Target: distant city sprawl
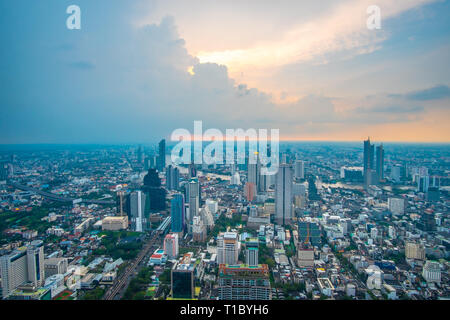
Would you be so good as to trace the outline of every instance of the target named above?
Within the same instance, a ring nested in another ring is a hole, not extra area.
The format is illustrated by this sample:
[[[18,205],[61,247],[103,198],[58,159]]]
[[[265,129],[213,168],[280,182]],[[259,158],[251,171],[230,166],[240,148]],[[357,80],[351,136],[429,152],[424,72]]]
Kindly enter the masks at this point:
[[[428,144],[372,143],[369,137],[365,142],[281,142],[275,158],[280,160],[278,171],[273,175],[263,174],[258,152],[251,153],[250,141],[244,141],[244,162],[172,163],[176,142],[136,145],[116,145],[6,146],[0,152],[0,260],[3,299],[85,300],[89,299],[160,300],[194,299],[199,300],[247,300],[314,299],[357,300],[440,299],[449,295],[448,258],[449,246],[448,227],[449,184],[448,167],[450,150],[448,145]],[[274,148],[268,148],[268,158],[273,157]],[[202,153],[209,146],[202,144]]]

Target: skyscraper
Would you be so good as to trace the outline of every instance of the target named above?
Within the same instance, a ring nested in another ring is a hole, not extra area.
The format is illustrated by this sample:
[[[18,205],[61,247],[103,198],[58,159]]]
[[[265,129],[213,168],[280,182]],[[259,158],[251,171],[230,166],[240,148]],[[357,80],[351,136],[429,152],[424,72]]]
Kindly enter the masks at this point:
[[[255,187],[255,195],[257,191],[257,187],[259,189],[260,168],[258,153],[256,153],[249,156],[247,170],[247,181],[248,183],[252,183]]]
[[[174,267],[171,272],[171,290],[173,298],[186,299],[194,299],[194,266],[191,262],[192,257],[192,253],[186,253]]]
[[[147,230],[147,219],[145,216],[145,206],[146,198],[144,193],[140,191],[135,191],[130,194],[130,199],[131,221],[131,225],[133,230],[139,232],[143,232]]]
[[[167,167],[166,174],[166,186],[168,190],[177,190],[179,187],[179,170],[177,167],[170,165]]]
[[[298,179],[304,179],[304,161],[300,160],[296,160],[294,166],[294,177]]]
[[[289,164],[281,164],[278,171],[276,175],[275,200],[275,219],[276,223],[283,225],[290,222],[292,218],[292,203],[293,199],[292,194],[292,189],[293,177],[292,166]]]
[[[199,196],[200,190],[199,183],[198,179],[195,178],[190,180],[188,187],[189,203],[189,214],[188,221],[191,222],[193,217],[198,215],[199,207]]]
[[[159,155],[157,159],[158,160],[157,165],[157,170],[161,172],[163,171],[166,165],[166,144],[165,139],[162,139],[159,143]]]
[[[178,233],[184,231],[185,227],[185,215],[184,196],[180,193],[176,193],[171,201],[171,213],[172,221],[171,228],[173,233]]]
[[[31,242],[31,243],[27,248],[27,261],[28,277],[28,281],[34,283],[32,284],[38,287],[43,285],[45,281],[44,255],[43,240],[36,240]]]
[[[171,234],[167,234],[164,239],[164,253],[171,259],[177,258],[178,256],[179,251],[178,240],[178,235],[177,233],[173,233]]]
[[[246,247],[246,264],[249,266],[258,266],[258,252],[259,242],[257,238],[248,238],[245,243]]]
[[[364,153],[363,157],[364,179],[364,183],[366,187],[372,184],[372,171],[374,168],[374,145],[370,143],[370,138],[368,138],[368,139],[364,141]]]
[[[143,162],[143,152],[142,147],[140,144],[137,150],[137,160],[138,164],[142,164]]]
[[[378,182],[384,180],[384,152],[383,145],[380,145],[376,147],[376,174]]]
[[[238,237],[237,233],[233,232],[225,232],[219,234],[217,240],[217,264],[224,264],[233,265],[237,264],[239,251],[238,245],[239,245],[238,241]]]

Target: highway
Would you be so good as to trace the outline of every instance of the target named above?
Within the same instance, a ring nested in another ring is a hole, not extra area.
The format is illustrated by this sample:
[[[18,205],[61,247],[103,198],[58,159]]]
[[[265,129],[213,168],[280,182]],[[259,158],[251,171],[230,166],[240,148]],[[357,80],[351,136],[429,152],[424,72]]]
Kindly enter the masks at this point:
[[[9,182],[9,185],[21,190],[34,192],[35,193],[52,200],[62,202],[72,202],[77,199],[75,198],[63,197],[47,192],[37,189],[23,185],[13,182]],[[82,201],[80,202],[92,204],[107,205],[112,205],[116,203],[114,200],[96,200],[82,199]]]
[[[144,247],[139,254],[133,261],[125,270],[115,281],[113,284],[107,291],[103,297],[103,300],[115,300],[117,295],[122,292],[126,285],[128,285],[131,276],[134,274],[138,267],[145,257],[152,253],[152,252],[156,243],[161,240],[160,237],[163,232],[161,231],[153,231],[155,232],[151,235],[151,239],[146,243]],[[121,299],[118,296],[117,299]]]

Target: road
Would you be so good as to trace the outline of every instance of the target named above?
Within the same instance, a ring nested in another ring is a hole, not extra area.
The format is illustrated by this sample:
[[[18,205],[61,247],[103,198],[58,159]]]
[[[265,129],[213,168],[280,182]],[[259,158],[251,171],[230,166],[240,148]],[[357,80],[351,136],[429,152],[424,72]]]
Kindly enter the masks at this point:
[[[55,201],[64,202],[73,202],[77,198],[62,197],[58,195],[47,192],[37,189],[23,185],[13,182],[9,182],[9,186],[10,185],[18,189],[26,191],[30,191]],[[82,201],[80,202],[86,203],[104,205],[109,205],[117,203],[113,200],[96,200],[82,199]]]
[[[151,236],[151,239],[146,243],[144,247],[139,254],[133,261],[125,270],[115,281],[105,294],[102,300],[115,300],[119,299],[128,285],[131,279],[130,277],[133,276],[144,259],[146,257],[153,252],[154,247],[157,242],[161,240],[160,237],[163,232],[161,231],[154,231]]]

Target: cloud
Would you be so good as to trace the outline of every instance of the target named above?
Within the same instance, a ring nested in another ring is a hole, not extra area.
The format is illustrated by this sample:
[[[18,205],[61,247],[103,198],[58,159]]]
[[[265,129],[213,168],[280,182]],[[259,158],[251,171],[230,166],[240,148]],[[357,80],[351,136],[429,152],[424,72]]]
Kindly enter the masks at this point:
[[[95,68],[95,65],[92,63],[88,61],[78,61],[74,62],[68,63],[68,67],[69,66],[73,68],[83,70],[90,70]]]
[[[422,106],[400,105],[389,105],[387,106],[381,106],[365,107],[361,107],[356,110],[357,112],[362,113],[387,113],[391,114],[412,113],[419,113],[424,111],[426,109]]]
[[[6,46],[12,53],[0,63],[2,70],[0,77],[6,85],[1,89],[2,115],[0,119],[1,143],[16,143],[51,142],[56,143],[111,142],[116,143],[146,141],[168,137],[173,130],[179,128],[191,129],[194,120],[203,120],[205,128],[279,128],[282,136],[287,135],[323,136],[344,128],[348,130],[356,125],[393,122],[407,122],[422,116],[419,105],[408,105],[405,99],[381,95],[356,101],[328,96],[324,93],[307,90],[302,98],[293,101],[287,92],[281,95],[282,103],[276,103],[270,93],[251,87],[241,81],[232,79],[229,67],[213,62],[202,62],[187,50],[186,43],[178,33],[174,18],[166,17],[156,23],[135,27],[122,22],[115,25],[112,33],[106,28],[90,29],[88,33],[61,33],[51,24],[48,30],[57,32],[48,36],[56,45],[48,47],[39,41],[31,43],[10,41]],[[58,43],[67,43],[77,50],[54,50]],[[348,39],[343,41],[342,47],[352,49],[357,44]],[[9,60],[13,58],[16,51],[21,59]],[[75,72],[76,69],[90,72]]]
[[[330,4],[331,12],[327,10],[321,15],[307,21],[298,23],[272,41],[262,40],[258,43],[251,46],[217,51],[201,51],[196,54],[202,62],[214,62],[226,65],[234,72],[255,68],[263,68],[280,67],[288,64],[311,61],[316,64],[325,64],[331,55],[338,55],[342,59],[348,59],[358,55],[371,53],[381,48],[380,44],[388,38],[388,34],[383,28],[375,32],[367,29],[366,24],[367,16],[366,9],[374,3],[370,0],[357,1],[353,0],[339,2],[339,5]],[[380,0],[375,4],[380,7],[383,22],[413,8],[435,1],[436,0],[402,0],[398,1]]]
[[[428,89],[420,90],[408,93],[404,96],[406,99],[411,100],[425,101],[430,100],[436,100],[441,99],[450,98],[450,89],[448,86],[444,85],[439,85]]]

